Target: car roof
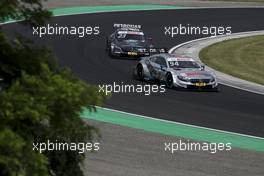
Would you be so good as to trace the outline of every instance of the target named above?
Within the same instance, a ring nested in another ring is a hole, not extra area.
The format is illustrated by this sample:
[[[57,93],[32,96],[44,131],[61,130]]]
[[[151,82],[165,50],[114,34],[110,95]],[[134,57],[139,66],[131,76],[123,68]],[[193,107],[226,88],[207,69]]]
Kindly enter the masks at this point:
[[[122,27],[124,28],[119,28],[116,30],[117,32],[121,31],[128,32],[143,32],[141,29],[129,27]]]

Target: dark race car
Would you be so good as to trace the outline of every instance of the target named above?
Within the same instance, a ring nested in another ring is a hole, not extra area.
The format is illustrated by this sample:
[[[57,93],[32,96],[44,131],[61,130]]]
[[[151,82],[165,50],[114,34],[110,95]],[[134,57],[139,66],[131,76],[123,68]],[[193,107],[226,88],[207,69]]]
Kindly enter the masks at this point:
[[[121,56],[140,57],[149,56],[150,54],[163,53],[165,52],[165,49],[159,49],[154,47],[151,38],[147,39],[143,31],[139,28],[137,27],[140,25],[116,25],[116,24],[113,26],[117,27],[116,31],[110,35],[107,39],[107,51],[109,56]]]

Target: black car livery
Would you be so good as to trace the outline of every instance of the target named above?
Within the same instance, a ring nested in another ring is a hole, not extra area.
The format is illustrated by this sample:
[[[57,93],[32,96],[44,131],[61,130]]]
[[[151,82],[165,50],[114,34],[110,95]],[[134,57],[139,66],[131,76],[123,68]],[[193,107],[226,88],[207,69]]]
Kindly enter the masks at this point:
[[[165,49],[160,49],[154,48],[153,43],[152,45],[151,39],[147,39],[144,34],[144,33],[141,29],[137,28],[134,26],[124,26],[124,25],[119,28],[107,38],[107,49],[109,56],[126,56],[141,57],[148,56],[153,53],[160,53],[165,52]]]

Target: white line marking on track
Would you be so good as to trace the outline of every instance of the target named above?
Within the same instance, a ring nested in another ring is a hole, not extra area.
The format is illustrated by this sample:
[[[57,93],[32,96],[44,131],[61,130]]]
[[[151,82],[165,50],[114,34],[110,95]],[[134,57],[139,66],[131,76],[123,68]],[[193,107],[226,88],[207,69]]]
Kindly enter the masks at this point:
[[[207,130],[218,132],[234,135],[237,135],[245,137],[253,138],[257,139],[264,140],[264,138],[262,137],[255,136],[251,135],[242,134],[240,133],[232,132],[221,130],[211,128],[200,126],[199,126],[188,124],[183,123],[179,122],[172,121],[161,119],[151,117],[143,115],[135,114],[122,111],[108,108],[100,107],[101,106],[96,106],[94,107],[101,109],[99,108],[110,111],[115,112],[121,113],[129,115],[141,117],[147,119],[158,121],[174,124],[186,126],[196,128]]]

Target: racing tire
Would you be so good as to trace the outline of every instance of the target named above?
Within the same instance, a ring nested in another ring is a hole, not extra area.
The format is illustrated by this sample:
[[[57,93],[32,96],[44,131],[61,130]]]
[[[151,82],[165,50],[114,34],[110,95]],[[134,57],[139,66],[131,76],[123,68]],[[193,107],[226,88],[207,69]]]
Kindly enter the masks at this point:
[[[108,47],[107,49],[108,55],[109,57],[113,57],[115,55],[112,54],[111,47]]]
[[[173,77],[171,73],[167,73],[166,77],[165,84],[167,88],[173,88]]]
[[[210,91],[215,92],[220,92],[218,85],[217,87],[214,88]]]
[[[107,38],[106,43],[106,50],[109,57],[113,57],[113,55],[111,49],[111,45],[108,40]]]
[[[140,64],[138,64],[135,69],[135,75],[136,79],[141,81],[144,80],[144,73],[143,66]]]

